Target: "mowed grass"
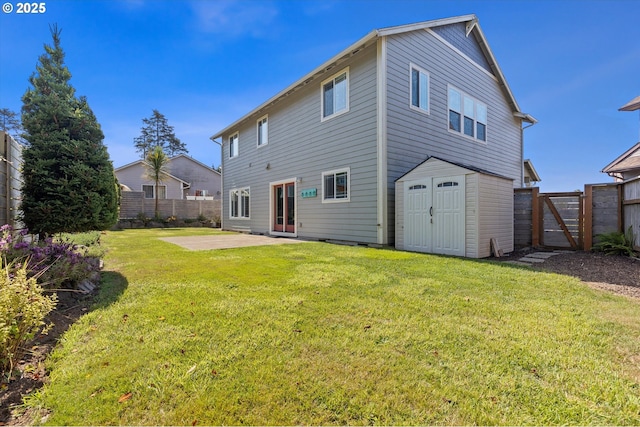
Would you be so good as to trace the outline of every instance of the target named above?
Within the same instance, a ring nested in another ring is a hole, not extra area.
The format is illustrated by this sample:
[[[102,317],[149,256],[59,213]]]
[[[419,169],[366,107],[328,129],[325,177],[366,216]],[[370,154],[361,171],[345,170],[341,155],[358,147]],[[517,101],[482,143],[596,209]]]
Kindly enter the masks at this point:
[[[133,230],[107,233],[101,240],[108,249],[103,284],[97,306],[70,329],[48,362],[51,382],[27,401],[49,413],[45,423],[59,425],[299,425],[345,425],[350,424],[427,425],[639,425],[640,421],[640,303],[590,289],[576,279],[493,263],[361,247],[347,247],[316,242],[212,251],[189,251],[157,239],[170,235],[215,234],[212,230]]]

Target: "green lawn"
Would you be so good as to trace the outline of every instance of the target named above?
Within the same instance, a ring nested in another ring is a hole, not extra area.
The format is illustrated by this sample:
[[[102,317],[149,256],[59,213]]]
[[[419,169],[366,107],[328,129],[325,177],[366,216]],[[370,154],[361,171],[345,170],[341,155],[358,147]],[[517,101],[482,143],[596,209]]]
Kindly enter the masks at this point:
[[[548,424],[639,425],[640,421],[640,303],[590,289],[575,279],[501,264],[377,249],[313,243],[192,252],[162,241],[158,237],[216,232],[204,229],[110,231],[101,239],[108,250],[102,289],[96,307],[70,329],[48,362],[52,382],[26,402],[49,412],[48,425],[199,425],[381,424],[388,425],[463,424],[538,425]]]

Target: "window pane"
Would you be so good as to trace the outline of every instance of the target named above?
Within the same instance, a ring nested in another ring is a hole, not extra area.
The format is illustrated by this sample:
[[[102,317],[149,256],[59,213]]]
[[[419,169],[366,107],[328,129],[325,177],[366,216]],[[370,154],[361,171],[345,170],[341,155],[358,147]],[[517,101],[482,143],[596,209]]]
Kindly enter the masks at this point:
[[[474,105],[474,100],[465,96],[464,99],[464,115],[471,118],[475,118]]]
[[[476,103],[476,117],[477,121],[482,123],[485,124],[487,123],[487,106],[483,104],[479,103]]]
[[[419,73],[417,69],[412,69],[411,72],[412,76],[411,77],[411,102],[413,106],[418,107],[420,106],[419,93]]]
[[[333,87],[333,81],[324,85],[324,106],[323,117],[327,117],[333,114],[334,110],[333,103],[333,95],[334,90]]]
[[[154,193],[153,191],[154,187],[150,185],[143,185],[144,198],[149,199],[155,198],[154,197]]]
[[[334,112],[338,112],[346,109],[347,105],[347,82],[346,73],[345,73],[335,79],[335,86],[334,90],[335,98],[334,108]]]
[[[238,195],[237,191],[232,191],[230,197],[231,217],[235,218],[238,217]]]
[[[336,187],[336,198],[348,198],[347,179],[347,172],[343,172],[335,175]]]
[[[452,88],[449,88],[449,108],[457,112],[461,112],[461,96],[459,92]]]
[[[420,73],[420,85],[419,83],[420,91],[420,103],[419,107],[427,112],[428,108],[428,77],[425,73]]]
[[[249,202],[250,200],[249,195],[249,191],[247,190],[242,190],[241,197],[242,207],[242,211],[241,216],[247,218],[249,218]]]
[[[470,118],[465,116],[464,119],[464,134],[465,134],[472,137],[474,136],[474,120]]]
[[[158,186],[158,198],[161,199],[166,199],[166,186]]]
[[[477,131],[476,138],[483,141],[486,141],[486,126],[483,124],[479,122],[477,122]]]
[[[329,175],[324,176],[324,199],[334,199],[335,197],[335,191],[334,187],[335,179],[333,174]]]
[[[267,119],[265,118],[258,123],[258,145],[262,145],[267,144],[268,140],[268,126]]]
[[[461,131],[461,125],[460,121],[462,116],[458,113],[454,111],[450,110],[449,113],[449,129],[459,132]]]

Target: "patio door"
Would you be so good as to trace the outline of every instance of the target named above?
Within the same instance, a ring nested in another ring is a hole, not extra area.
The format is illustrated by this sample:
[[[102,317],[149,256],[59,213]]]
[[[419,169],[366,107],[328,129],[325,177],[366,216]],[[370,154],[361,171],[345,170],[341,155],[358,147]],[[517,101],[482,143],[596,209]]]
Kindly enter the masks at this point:
[[[284,182],[272,186],[273,208],[273,231],[287,233],[295,233],[295,182]]]

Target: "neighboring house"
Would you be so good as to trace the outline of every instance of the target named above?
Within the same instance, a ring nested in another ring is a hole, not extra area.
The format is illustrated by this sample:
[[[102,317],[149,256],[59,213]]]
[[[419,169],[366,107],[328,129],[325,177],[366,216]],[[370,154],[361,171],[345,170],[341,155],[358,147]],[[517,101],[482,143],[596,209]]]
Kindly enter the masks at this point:
[[[182,154],[177,156],[170,158],[167,164],[167,174],[162,179],[158,187],[158,199],[194,199],[209,198],[220,199],[221,189],[221,173],[186,155]],[[155,199],[155,182],[148,178],[144,160],[141,159],[115,169],[116,176],[121,186],[130,191],[140,191],[144,193],[144,198]]]
[[[640,141],[606,166],[601,172],[606,173],[613,178],[617,182],[625,181],[633,178],[640,177]],[[620,108],[619,111],[640,111],[640,96],[633,99]]]
[[[605,173],[614,178],[614,181],[619,182],[625,181],[633,178],[640,177],[640,142],[638,142],[628,150],[606,166],[601,172]]]
[[[375,30],[210,138],[222,145],[223,183],[223,229],[318,240],[338,240],[380,245],[395,245],[398,215],[396,211],[396,180],[433,156],[445,164],[454,164],[454,168],[427,167],[418,184],[407,185],[401,189],[407,193],[412,185],[425,190],[420,214],[425,220],[416,224],[412,232],[433,236],[433,230],[449,226],[441,222],[449,199],[459,204],[466,218],[473,218],[475,207],[465,205],[467,198],[447,184],[461,175],[483,173],[510,182],[491,190],[486,188],[476,194],[500,201],[483,207],[498,213],[495,217],[512,219],[487,224],[497,230],[491,237],[505,236],[499,245],[506,252],[513,248],[513,188],[523,186],[523,122],[535,123],[535,119],[521,111],[489,47],[475,14]],[[465,246],[470,236],[464,233],[445,233],[446,237],[466,240],[438,245],[431,240],[416,251],[441,252],[439,246]],[[479,251],[465,256],[489,256],[489,240],[478,242]]]
[[[523,174],[524,182],[524,187],[532,187],[542,180],[541,179],[533,165],[532,161],[529,159],[525,159],[523,163],[524,163],[524,176]]]

